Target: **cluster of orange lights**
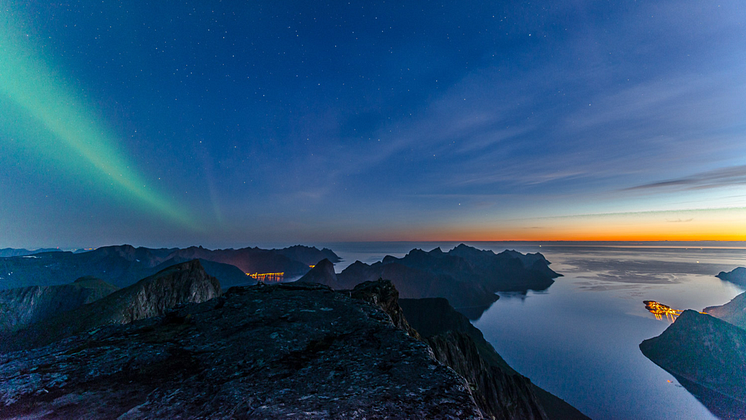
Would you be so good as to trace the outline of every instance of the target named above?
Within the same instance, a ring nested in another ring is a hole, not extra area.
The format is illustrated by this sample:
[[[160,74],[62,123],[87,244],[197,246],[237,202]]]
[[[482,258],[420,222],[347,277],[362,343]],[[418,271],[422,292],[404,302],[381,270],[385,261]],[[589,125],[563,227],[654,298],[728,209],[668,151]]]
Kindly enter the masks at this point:
[[[656,319],[661,320],[665,317],[667,319],[673,323],[679,315],[684,311],[682,310],[677,310],[672,308],[668,306],[655,301],[644,301],[646,309],[654,315]]]
[[[277,272],[275,273],[246,273],[246,275],[251,277],[259,281],[264,282],[281,282],[284,278],[284,272]]]

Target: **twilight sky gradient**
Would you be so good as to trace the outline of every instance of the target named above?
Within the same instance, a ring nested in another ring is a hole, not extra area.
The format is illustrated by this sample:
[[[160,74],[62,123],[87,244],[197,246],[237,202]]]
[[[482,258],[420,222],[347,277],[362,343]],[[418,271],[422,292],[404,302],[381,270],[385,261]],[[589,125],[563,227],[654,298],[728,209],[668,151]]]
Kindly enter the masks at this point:
[[[203,244],[211,247],[238,246],[262,242],[305,242],[383,240],[746,240],[746,7],[741,0],[714,2],[687,0],[655,1],[415,2],[197,1],[165,2],[73,1],[62,3],[0,1],[0,247],[95,246],[118,243],[154,246]]]

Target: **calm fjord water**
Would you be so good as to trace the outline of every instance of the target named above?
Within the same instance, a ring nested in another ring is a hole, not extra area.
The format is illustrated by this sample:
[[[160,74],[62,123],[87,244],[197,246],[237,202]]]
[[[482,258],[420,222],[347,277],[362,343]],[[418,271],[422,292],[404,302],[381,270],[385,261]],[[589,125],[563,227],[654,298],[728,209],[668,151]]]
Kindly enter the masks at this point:
[[[724,304],[744,290],[713,276],[721,271],[729,271],[738,266],[746,266],[746,249],[707,247],[702,244],[687,246],[651,246],[621,243],[605,245],[478,242],[469,245],[498,252],[507,248],[522,252],[540,252],[552,263],[551,268],[563,275],[546,291],[523,294],[505,294],[474,323],[508,363],[535,383],[569,402],[594,419],[709,419],[716,418],[672,376],[645,358],[637,347],[642,340],[659,335],[670,323],[666,320],[658,320],[644,308],[643,300],[655,300],[677,309],[702,309],[707,306]],[[446,252],[459,243],[394,243],[345,243],[327,244],[344,259],[336,267],[337,273],[356,260],[371,263],[379,261],[386,255],[402,256],[414,247],[429,250],[439,246]]]

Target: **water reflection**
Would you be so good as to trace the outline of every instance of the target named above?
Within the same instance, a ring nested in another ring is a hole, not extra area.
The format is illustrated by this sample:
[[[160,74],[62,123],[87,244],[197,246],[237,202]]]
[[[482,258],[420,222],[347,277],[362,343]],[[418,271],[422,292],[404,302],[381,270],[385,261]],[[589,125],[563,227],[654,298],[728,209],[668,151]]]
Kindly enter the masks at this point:
[[[716,391],[707,388],[677,375],[673,375],[683,387],[702,403],[712,414],[721,419],[746,419],[746,403],[729,397]]]

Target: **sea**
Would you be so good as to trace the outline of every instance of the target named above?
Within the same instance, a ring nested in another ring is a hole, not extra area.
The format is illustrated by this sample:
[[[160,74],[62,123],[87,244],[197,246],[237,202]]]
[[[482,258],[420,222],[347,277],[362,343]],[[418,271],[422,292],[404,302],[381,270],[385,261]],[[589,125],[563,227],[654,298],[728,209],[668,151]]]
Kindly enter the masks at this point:
[[[658,319],[646,309],[643,301],[653,300],[679,310],[690,309],[701,310],[706,307],[726,303],[745,289],[715,277],[720,272],[746,265],[746,243],[692,242],[631,243],[627,242],[586,243],[578,242],[465,242],[470,246],[499,252],[509,248],[524,253],[541,252],[551,263],[551,268],[562,275],[547,290],[525,293],[499,293],[500,297],[480,318],[472,322],[510,365],[542,388],[560,397],[594,419],[714,419],[718,418],[672,376],[646,358],[639,349],[640,341],[660,335],[673,322],[665,317]],[[377,262],[387,255],[402,257],[414,247],[428,251],[437,247],[447,252],[460,242],[346,242],[323,244],[335,251],[343,260],[334,267],[338,273],[357,260],[367,263]]]

